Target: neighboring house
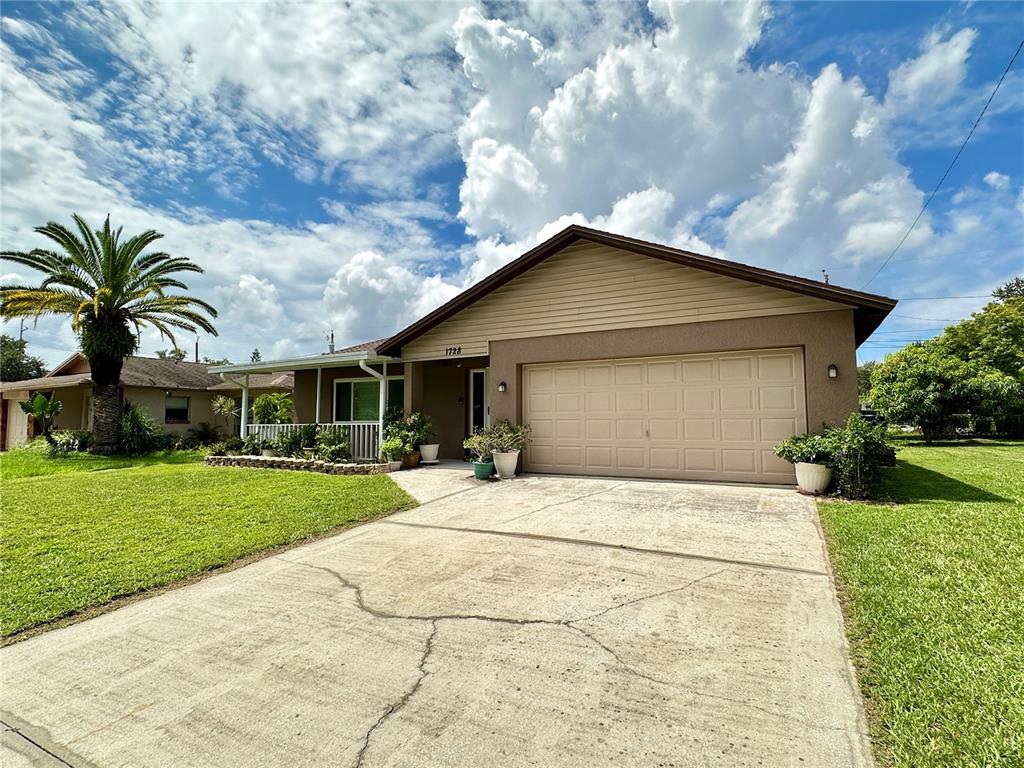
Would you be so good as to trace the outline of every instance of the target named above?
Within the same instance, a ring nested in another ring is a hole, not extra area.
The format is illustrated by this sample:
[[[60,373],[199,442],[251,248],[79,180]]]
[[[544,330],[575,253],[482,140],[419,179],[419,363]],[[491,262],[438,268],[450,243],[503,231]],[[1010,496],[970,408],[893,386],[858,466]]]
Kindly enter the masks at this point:
[[[523,458],[526,471],[744,482],[792,482],[793,468],[773,455],[774,444],[788,436],[843,421],[858,408],[856,350],[895,306],[895,300],[573,225],[391,337],[320,355],[212,368],[245,386],[244,377],[286,371],[294,372],[296,421],[350,424],[357,457],[375,456],[386,403],[401,403],[406,410],[422,410],[432,418],[444,458],[463,457],[463,437],[497,418],[530,423],[534,440]],[[260,431],[260,425],[244,425],[246,431]]]
[[[120,380],[123,399],[139,406],[167,432],[185,434],[203,421],[223,428],[230,426],[212,413],[212,399],[221,394],[239,398],[241,388],[210,372],[207,364],[142,357],[129,357],[124,363]],[[7,449],[29,438],[33,426],[18,404],[35,392],[53,393],[64,405],[55,422],[57,429],[89,429],[91,420],[91,383],[89,361],[80,353],[75,353],[43,378],[0,383],[3,448]],[[255,393],[292,390],[292,377],[289,372],[251,377],[250,386]]]

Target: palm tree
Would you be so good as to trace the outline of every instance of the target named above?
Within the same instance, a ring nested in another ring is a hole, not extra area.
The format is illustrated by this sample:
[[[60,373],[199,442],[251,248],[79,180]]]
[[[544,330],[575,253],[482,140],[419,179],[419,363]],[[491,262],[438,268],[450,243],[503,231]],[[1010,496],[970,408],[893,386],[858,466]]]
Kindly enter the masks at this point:
[[[167,295],[167,289],[188,289],[175,275],[184,272],[202,273],[203,269],[188,259],[159,252],[143,254],[144,249],[164,236],[150,229],[121,242],[121,228],[112,231],[109,214],[102,229],[93,232],[79,215],[73,215],[79,233],[53,221],[34,230],[57,244],[58,250],[35,249],[28,252],[2,251],[1,258],[38,270],[46,275],[38,287],[20,285],[0,287],[0,316],[6,318],[69,315],[73,330],[79,335],[81,350],[89,360],[93,385],[93,451],[106,454],[116,450],[122,407],[118,384],[124,360],[137,350],[142,327],[148,324],[175,343],[173,328],[193,332],[199,329],[217,335],[209,318],[216,317],[216,309],[202,300],[182,295]]]

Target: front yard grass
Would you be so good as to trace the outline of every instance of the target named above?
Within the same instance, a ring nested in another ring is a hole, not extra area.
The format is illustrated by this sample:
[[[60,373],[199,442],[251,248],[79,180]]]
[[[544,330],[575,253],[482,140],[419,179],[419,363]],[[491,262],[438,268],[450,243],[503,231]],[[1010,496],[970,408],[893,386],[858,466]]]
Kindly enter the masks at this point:
[[[898,469],[888,470],[883,493],[892,503],[821,502],[820,513],[838,580],[860,685],[864,693],[878,762],[887,766],[1024,766],[1024,443],[980,441],[929,447],[907,443],[899,452]]]
[[[1,457],[2,489],[0,524],[0,635],[5,636],[133,593],[174,582],[258,552],[416,505],[388,476],[332,476],[301,472],[209,467],[181,455],[184,464],[123,460],[129,466],[76,472],[60,459],[34,458],[19,451]],[[47,475],[25,476],[41,466],[58,470]],[[101,469],[82,456],[81,468]]]

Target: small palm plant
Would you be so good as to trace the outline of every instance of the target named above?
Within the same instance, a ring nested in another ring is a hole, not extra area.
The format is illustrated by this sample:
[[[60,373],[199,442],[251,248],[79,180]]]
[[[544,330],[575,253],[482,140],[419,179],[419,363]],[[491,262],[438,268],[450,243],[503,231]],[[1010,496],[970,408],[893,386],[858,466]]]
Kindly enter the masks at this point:
[[[39,286],[13,285],[0,287],[0,315],[4,318],[61,315],[70,317],[73,330],[79,335],[81,350],[89,361],[93,386],[93,452],[111,453],[117,450],[122,410],[119,382],[123,361],[137,350],[142,326],[150,325],[175,344],[173,329],[195,332],[199,329],[217,335],[210,319],[217,316],[214,307],[195,297],[168,294],[168,289],[188,289],[177,276],[183,272],[203,273],[203,269],[188,259],[163,252],[142,253],[162,235],[152,230],[121,240],[121,228],[112,230],[109,215],[102,229],[93,232],[79,215],[73,214],[78,233],[54,221],[34,230],[57,244],[57,250],[35,249],[28,252],[4,251],[0,258],[43,272],[44,278]]]
[[[55,443],[52,433],[54,419],[61,413],[63,407],[62,402],[52,395],[48,396],[38,392],[27,401],[19,402],[21,409],[35,420],[39,427],[42,436],[52,447]]]

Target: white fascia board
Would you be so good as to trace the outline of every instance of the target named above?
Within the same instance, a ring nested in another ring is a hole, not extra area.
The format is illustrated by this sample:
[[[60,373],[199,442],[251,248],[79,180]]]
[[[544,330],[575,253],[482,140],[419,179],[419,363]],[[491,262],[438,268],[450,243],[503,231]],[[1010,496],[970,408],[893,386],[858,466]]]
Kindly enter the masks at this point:
[[[256,374],[333,367],[349,364],[357,364],[361,361],[369,363],[382,362],[396,362],[397,358],[379,355],[374,352],[365,350],[354,352],[329,354],[265,361],[255,363],[212,366],[207,370],[213,374]]]

